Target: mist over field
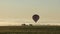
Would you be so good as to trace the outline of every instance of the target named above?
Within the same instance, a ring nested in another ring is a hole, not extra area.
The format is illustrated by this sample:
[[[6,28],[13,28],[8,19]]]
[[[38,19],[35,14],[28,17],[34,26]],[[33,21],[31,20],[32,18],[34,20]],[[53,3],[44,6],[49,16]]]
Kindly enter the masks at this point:
[[[24,19],[25,18],[19,19],[15,19],[11,18],[13,19],[9,18],[11,19],[0,19],[0,26],[21,26],[23,24],[30,25],[28,24],[36,25],[60,25],[59,20],[47,20],[49,21],[45,20],[40,20],[40,23],[38,19],[38,21],[36,24],[32,18],[32,20]],[[51,23],[52,23],[53,24],[51,24]]]

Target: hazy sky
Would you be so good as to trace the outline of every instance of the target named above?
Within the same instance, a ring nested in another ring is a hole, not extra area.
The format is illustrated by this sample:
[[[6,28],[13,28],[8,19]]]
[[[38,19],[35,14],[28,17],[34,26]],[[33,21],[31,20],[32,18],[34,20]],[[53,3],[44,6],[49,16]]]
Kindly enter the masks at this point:
[[[0,22],[1,24],[0,25],[20,25],[22,23],[30,24],[29,23],[36,24],[33,22],[35,21],[32,20],[32,15],[37,14],[41,17],[40,18],[38,22],[39,23],[35,23],[37,24],[55,24],[56,26],[56,24],[60,25],[60,0],[0,0]]]

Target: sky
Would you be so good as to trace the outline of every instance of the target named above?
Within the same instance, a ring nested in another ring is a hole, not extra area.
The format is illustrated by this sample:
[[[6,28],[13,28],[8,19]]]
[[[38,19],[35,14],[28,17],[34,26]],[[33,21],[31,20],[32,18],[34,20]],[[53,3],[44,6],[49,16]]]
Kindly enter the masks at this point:
[[[60,25],[60,0],[0,0],[0,26],[12,25],[16,25],[27,24],[40,25]],[[40,17],[40,18],[37,23],[34,22],[32,18],[32,17],[34,14],[38,14]]]

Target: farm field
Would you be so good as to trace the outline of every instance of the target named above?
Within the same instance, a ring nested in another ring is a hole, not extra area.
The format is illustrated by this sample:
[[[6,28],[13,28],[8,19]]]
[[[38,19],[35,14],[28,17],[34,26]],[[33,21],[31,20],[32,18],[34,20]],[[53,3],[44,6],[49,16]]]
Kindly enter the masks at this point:
[[[60,34],[60,26],[0,26],[0,34]]]

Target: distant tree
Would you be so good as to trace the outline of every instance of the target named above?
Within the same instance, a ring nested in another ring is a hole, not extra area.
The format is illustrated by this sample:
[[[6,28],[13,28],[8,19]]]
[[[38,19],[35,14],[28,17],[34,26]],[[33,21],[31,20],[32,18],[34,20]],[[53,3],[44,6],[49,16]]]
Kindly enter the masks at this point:
[[[29,24],[29,26],[34,26],[31,24]]]
[[[23,26],[27,26],[29,25],[23,24],[21,25]]]
[[[26,24],[22,24],[22,26],[26,26]]]

